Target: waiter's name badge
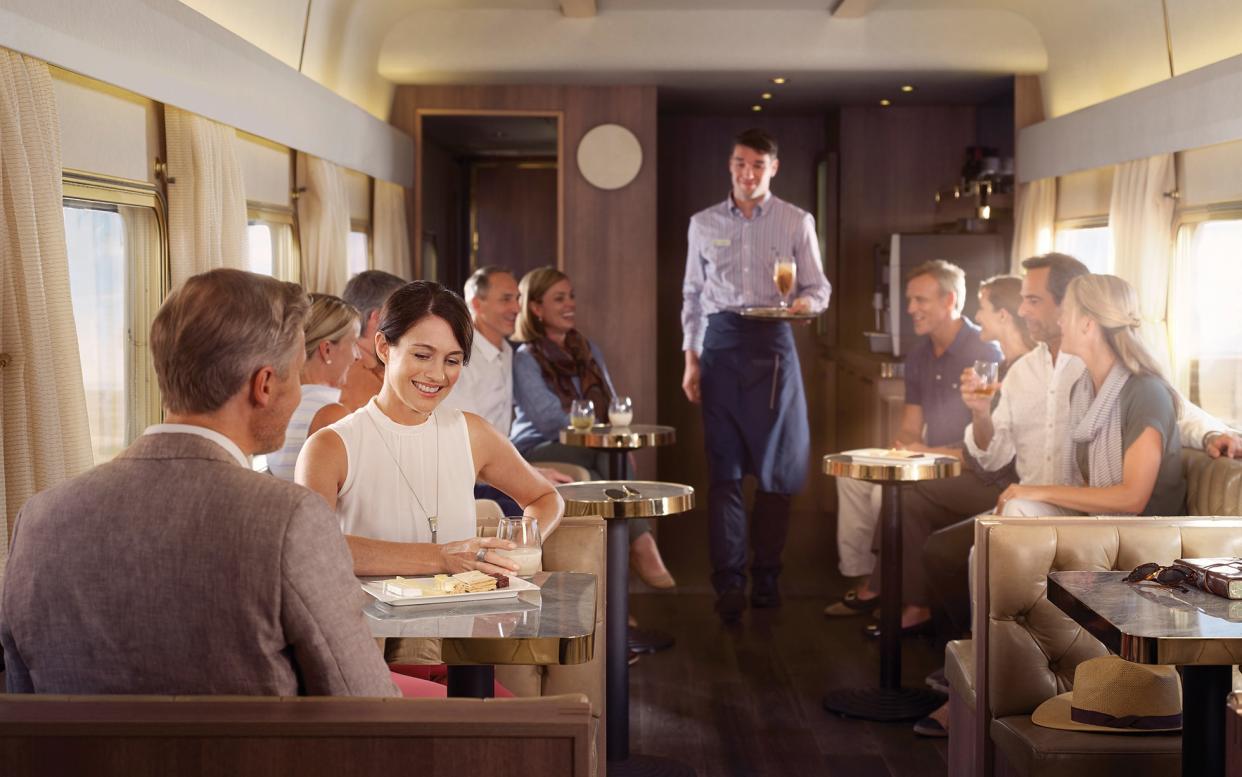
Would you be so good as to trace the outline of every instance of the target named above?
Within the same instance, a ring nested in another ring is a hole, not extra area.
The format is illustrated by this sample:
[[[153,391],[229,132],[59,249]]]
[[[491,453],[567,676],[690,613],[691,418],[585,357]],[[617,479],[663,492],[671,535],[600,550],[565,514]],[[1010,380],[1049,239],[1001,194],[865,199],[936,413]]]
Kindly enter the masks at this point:
[[[713,245],[719,247],[727,247],[731,245],[731,239],[713,239]]]

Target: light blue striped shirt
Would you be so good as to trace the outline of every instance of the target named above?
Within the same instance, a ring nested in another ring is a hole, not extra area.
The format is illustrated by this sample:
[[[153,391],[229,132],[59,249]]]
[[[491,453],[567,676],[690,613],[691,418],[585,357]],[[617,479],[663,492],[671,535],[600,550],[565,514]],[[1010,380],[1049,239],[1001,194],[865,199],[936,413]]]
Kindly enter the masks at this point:
[[[789,300],[807,296],[815,313],[827,309],[831,288],[823,272],[814,219],[809,213],[769,193],[755,209],[753,218],[747,220],[734,203],[731,195],[725,201],[697,213],[691,219],[688,236],[688,253],[683,288],[683,350],[701,351],[708,315],[724,311],[736,311],[749,306],[776,306],[780,301],[773,279],[775,257],[794,257],[797,268],[796,289]]]
[[[309,427],[316,413],[325,406],[339,402],[340,389],[318,384],[302,384],[301,389],[301,400],[291,417],[287,427],[284,445],[279,451],[269,454],[267,458],[268,468],[271,474],[289,481],[293,481],[295,467],[298,456],[308,436]]]

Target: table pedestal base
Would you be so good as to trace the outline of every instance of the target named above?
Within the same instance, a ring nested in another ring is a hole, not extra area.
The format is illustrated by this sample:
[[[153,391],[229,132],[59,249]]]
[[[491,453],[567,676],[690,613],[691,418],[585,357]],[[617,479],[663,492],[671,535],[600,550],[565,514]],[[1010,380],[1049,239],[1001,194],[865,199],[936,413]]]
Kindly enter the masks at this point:
[[[672,635],[662,631],[638,628],[629,628],[628,633],[628,649],[633,652],[643,654],[652,653],[672,647],[675,643],[675,639]]]
[[[855,718],[880,722],[915,720],[925,716],[945,702],[944,696],[929,689],[844,688],[830,691],[823,698],[823,705],[826,710]]]
[[[656,756],[649,756],[638,754],[631,754],[628,759],[621,761],[607,761],[606,777],[697,777],[697,772],[689,766],[673,759]]]
[[[448,678],[447,689],[447,696],[457,698],[492,698],[495,692],[494,665],[449,665],[447,669]]]

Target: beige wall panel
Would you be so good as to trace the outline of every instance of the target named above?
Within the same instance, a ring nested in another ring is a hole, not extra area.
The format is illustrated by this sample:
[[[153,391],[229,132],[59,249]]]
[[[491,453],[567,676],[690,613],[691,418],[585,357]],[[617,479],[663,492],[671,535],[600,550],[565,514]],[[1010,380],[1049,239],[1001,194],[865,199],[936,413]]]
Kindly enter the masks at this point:
[[[284,207],[291,207],[290,150],[243,133],[238,133],[238,155],[243,174],[247,201]]]
[[[1242,141],[1191,150],[1182,155],[1181,207],[1191,207],[1225,203],[1242,202]]]
[[[1242,4],[1235,0],[1167,0],[1175,73],[1180,74],[1242,53]]]
[[[1107,217],[1109,209],[1114,169],[1110,167],[1103,167],[1062,176],[1058,180],[1056,219],[1060,221],[1074,219],[1101,217]]]
[[[61,127],[62,163],[65,168],[132,180],[155,183],[153,160],[159,155],[160,143],[158,108],[154,102],[64,71],[53,70],[53,86]]]

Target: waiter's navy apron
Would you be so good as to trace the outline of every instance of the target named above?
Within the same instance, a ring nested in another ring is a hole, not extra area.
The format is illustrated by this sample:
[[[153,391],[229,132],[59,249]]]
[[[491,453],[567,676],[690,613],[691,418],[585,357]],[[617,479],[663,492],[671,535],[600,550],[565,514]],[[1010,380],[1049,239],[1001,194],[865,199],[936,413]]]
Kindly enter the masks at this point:
[[[730,311],[709,315],[700,362],[700,385],[711,482],[739,480],[747,473],[757,477],[759,490],[790,495],[801,491],[807,476],[810,447],[807,410],[799,360],[789,322],[748,319]]]

